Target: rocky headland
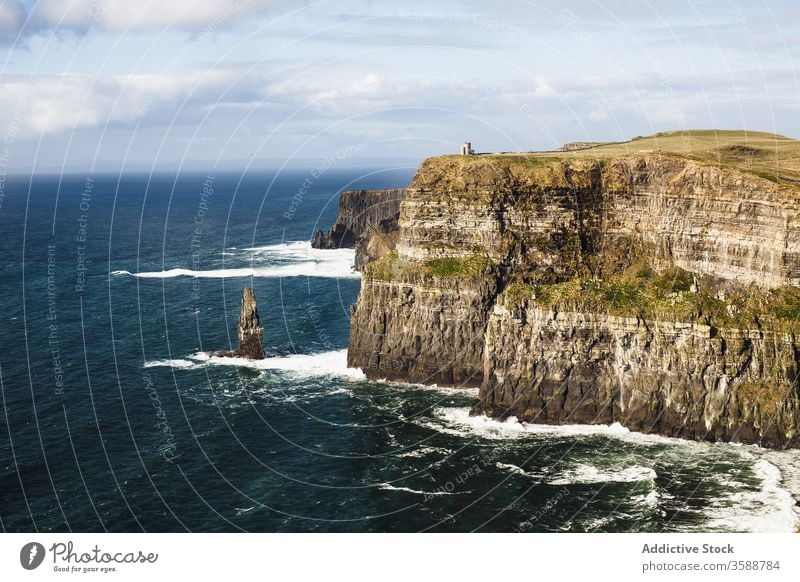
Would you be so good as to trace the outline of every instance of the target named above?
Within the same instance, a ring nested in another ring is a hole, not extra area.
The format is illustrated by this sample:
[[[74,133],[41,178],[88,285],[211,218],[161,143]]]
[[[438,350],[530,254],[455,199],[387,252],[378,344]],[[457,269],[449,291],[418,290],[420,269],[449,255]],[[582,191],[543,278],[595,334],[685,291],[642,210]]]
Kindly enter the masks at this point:
[[[312,240],[312,247],[321,249],[354,248],[356,252],[355,268],[359,270],[367,263],[381,257],[395,247],[399,234],[398,220],[400,211],[400,204],[406,194],[406,189],[386,189],[384,190],[363,190],[345,191],[340,194],[336,223],[326,232],[317,230]]]
[[[481,388],[472,413],[542,423],[619,423],[633,430],[694,439],[737,441],[779,447],[800,445],[800,337],[800,142],[772,134],[700,131],[671,133],[571,151],[517,155],[443,156],[424,160],[400,204],[394,243],[364,257],[362,287],[352,314],[348,362],[372,378]]]

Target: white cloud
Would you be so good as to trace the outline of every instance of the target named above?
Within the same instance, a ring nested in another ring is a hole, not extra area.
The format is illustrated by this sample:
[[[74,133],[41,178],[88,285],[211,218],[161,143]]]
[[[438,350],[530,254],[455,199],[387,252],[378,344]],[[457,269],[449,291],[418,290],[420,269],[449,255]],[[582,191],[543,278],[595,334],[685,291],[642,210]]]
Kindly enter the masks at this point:
[[[39,19],[55,27],[80,29],[90,25],[106,30],[119,31],[162,27],[197,28],[216,22],[223,23],[228,19],[243,16],[266,7],[271,3],[255,0],[240,0],[236,1],[216,0],[147,0],[136,2],[117,0],[40,0],[36,13]]]
[[[138,126],[152,139],[166,137],[170,153],[200,146],[213,158],[215,147],[231,147],[242,156],[258,149],[263,140],[268,140],[270,155],[281,157],[326,127],[328,137],[315,139],[313,148],[329,149],[337,144],[363,141],[392,143],[400,135],[404,140],[422,136],[436,141],[464,139],[464,133],[489,149],[553,148],[564,142],[585,139],[617,139],[684,127],[745,127],[772,130],[767,112],[781,119],[781,133],[797,134],[795,116],[787,113],[798,96],[789,70],[757,71],[702,76],[667,77],[656,75],[584,78],[539,77],[488,81],[455,76],[442,78],[391,76],[368,64],[357,67],[346,64],[317,75],[318,70],[260,68],[252,71],[234,67],[165,74],[92,77],[79,75],[5,76],[0,82],[0,131],[13,125],[17,141],[33,143],[43,134],[51,150],[63,143],[66,150],[72,130],[81,130],[82,144],[110,149],[106,141],[118,144]],[[742,110],[766,114],[742,117]],[[112,137],[105,139],[105,126],[112,127]],[[143,145],[141,158],[150,151]],[[197,129],[198,139],[190,141]]]
[[[535,86],[534,95],[537,97],[551,97],[556,95],[554,90],[550,84],[547,79],[540,77],[535,80]]]
[[[10,43],[19,38],[46,31],[85,33],[90,30],[113,32],[136,31],[161,31],[167,29],[194,31],[228,28],[239,22],[271,11],[293,6],[298,7],[303,4],[289,0],[41,0],[29,7],[18,0],[5,0],[0,6],[0,41]]]
[[[21,3],[16,0],[5,0],[0,7],[0,41],[7,42],[13,42],[24,24],[27,14]]]
[[[14,125],[20,138],[90,128],[96,128],[115,123],[134,124],[145,119],[157,109],[167,110],[161,120],[167,122],[174,114],[176,106],[186,103],[193,104],[198,100],[205,104],[215,101],[236,80],[236,72],[229,70],[216,70],[170,75],[132,75],[95,78],[83,75],[41,75],[33,77],[7,76],[0,84],[0,127]]]

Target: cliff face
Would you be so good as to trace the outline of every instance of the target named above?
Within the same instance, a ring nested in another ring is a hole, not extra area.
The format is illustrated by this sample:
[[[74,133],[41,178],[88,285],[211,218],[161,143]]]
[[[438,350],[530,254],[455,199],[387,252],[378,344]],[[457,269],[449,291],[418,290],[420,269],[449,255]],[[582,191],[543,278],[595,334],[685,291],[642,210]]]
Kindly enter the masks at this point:
[[[462,286],[456,278],[450,281],[424,280],[406,283],[376,279],[373,271],[368,282],[363,279],[358,305],[352,316],[348,360],[350,366],[362,368],[370,378],[448,385],[479,386],[483,377],[484,332],[492,299],[496,292],[496,285],[490,278],[473,281]]]
[[[365,190],[343,191],[340,196],[336,222],[326,233],[319,229],[315,234],[311,243],[314,248],[330,249],[341,248],[356,248],[356,268],[360,270],[363,265],[382,256],[393,248],[397,241],[398,227],[397,221],[401,202],[406,194],[406,189],[387,189],[385,190]]]
[[[523,270],[562,269],[580,266],[595,270],[621,250],[635,246],[645,248],[655,264],[677,266],[690,271],[770,287],[798,284],[800,273],[800,240],[796,190],[739,171],[709,166],[672,156],[640,155],[600,161],[497,157],[469,162],[451,158],[426,160],[418,172],[400,218],[401,233],[398,249],[403,259],[422,260],[440,256],[469,256],[481,252],[497,260],[515,260]]]
[[[670,154],[584,155],[579,156],[492,156],[432,158],[422,164],[401,206],[397,249],[365,267],[361,293],[351,321],[349,364],[363,368],[368,377],[481,387],[474,412],[546,423],[620,423],[633,429],[684,437],[758,442],[772,446],[797,445],[800,432],[800,397],[796,381],[800,351],[796,335],[800,328],[800,230],[796,187],[729,166]]]
[[[705,324],[647,321],[635,318],[583,312],[566,312],[529,306],[510,311],[498,303],[494,309],[486,330],[485,379],[475,411],[501,418],[512,415],[527,421],[546,423],[620,423],[633,430],[696,439],[753,442],[771,446],[798,445],[800,408],[794,380],[797,376],[798,347],[793,334],[734,330],[717,330]]]

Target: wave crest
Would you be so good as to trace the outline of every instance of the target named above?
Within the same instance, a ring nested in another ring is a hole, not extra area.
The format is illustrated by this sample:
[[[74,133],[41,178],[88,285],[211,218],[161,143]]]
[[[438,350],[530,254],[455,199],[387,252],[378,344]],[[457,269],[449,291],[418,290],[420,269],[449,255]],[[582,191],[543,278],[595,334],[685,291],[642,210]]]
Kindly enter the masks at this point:
[[[286,372],[296,376],[310,377],[321,376],[334,376],[357,380],[366,379],[364,374],[360,369],[347,367],[347,349],[311,354],[296,354],[285,356],[270,357],[260,360],[252,360],[245,358],[220,356],[205,352],[199,352],[186,358],[166,360],[164,359],[145,362],[143,367],[156,367],[160,366],[184,369],[192,369],[209,365],[244,367],[258,370]]]
[[[230,263],[250,264],[247,266],[235,266],[224,268],[201,270],[193,270],[185,268],[175,268],[159,271],[132,272],[125,270],[116,270],[110,273],[114,276],[129,276],[148,279],[161,279],[181,277],[204,278],[232,278],[243,277],[280,278],[297,277],[342,278],[359,279],[361,274],[353,269],[355,251],[351,249],[340,249],[328,250],[311,248],[311,242],[297,241],[289,243],[244,249],[238,254],[239,260],[231,258]]]

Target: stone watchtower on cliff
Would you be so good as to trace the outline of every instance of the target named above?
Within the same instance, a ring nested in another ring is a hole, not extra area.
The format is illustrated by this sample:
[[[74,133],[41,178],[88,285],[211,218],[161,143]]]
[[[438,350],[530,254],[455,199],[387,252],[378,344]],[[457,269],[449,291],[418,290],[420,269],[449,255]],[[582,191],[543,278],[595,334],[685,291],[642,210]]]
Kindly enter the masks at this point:
[[[465,141],[462,145],[460,149],[460,155],[464,156],[473,155],[474,155],[474,150],[472,149],[471,142],[467,141]]]

